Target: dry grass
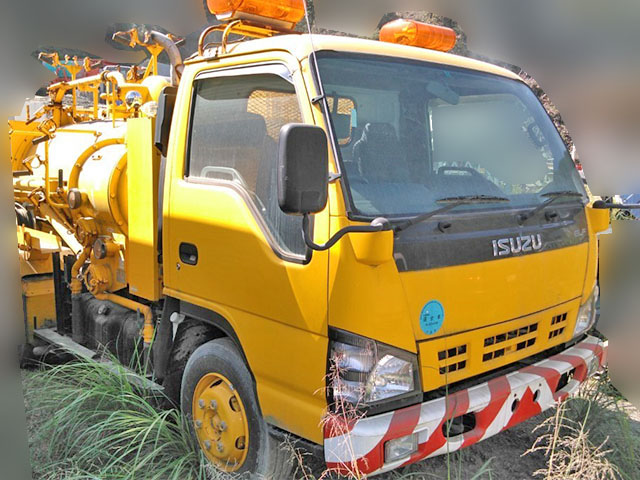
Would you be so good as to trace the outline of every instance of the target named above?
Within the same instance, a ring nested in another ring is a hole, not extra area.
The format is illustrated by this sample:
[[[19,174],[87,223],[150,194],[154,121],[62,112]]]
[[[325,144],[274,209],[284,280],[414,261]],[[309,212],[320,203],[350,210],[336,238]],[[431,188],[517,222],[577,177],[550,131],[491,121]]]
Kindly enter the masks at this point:
[[[529,452],[543,451],[548,461],[545,467],[534,472],[534,476],[539,476],[549,480],[616,480],[619,473],[617,469],[607,458],[612,450],[605,450],[606,440],[601,445],[594,445],[589,438],[589,432],[586,426],[588,422],[588,416],[578,423],[566,417],[566,405],[562,405],[557,408],[554,416],[547,419],[534,430],[546,432],[541,434],[536,440]]]
[[[579,479],[608,480],[640,480],[640,437],[633,427],[624,405],[624,400],[610,383],[607,372],[603,372],[599,377],[586,383],[577,395],[558,407],[554,414],[533,430],[539,435],[531,449],[526,453],[543,452],[547,463],[533,474],[548,480],[575,480]]]

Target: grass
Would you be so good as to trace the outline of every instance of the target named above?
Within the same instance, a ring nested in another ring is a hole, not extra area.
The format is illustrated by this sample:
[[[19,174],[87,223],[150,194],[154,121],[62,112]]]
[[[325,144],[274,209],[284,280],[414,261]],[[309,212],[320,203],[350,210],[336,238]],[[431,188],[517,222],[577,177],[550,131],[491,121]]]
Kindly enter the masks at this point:
[[[181,415],[177,410],[163,408],[158,398],[133,384],[127,371],[98,363],[79,361],[28,373],[25,383],[25,400],[31,425],[36,425],[30,436],[34,477],[40,480],[161,480],[224,478],[212,471],[194,445]],[[611,386],[605,373],[598,381],[590,382],[577,397],[570,399],[554,414],[549,414],[536,431],[537,439],[526,458],[518,459],[518,455],[533,443],[534,437],[526,436],[527,445],[516,455],[503,448],[537,424],[515,428],[468,449],[451,454],[448,459],[434,458],[379,477],[383,480],[491,480],[531,478],[536,468],[538,477],[546,480],[599,479],[640,480],[640,438],[625,410],[624,400]],[[337,478],[331,473],[307,466],[319,462],[291,448],[298,461],[297,479],[311,480]],[[513,474],[513,465],[522,465],[521,471],[532,466],[532,459],[536,460],[527,475]]]
[[[41,416],[41,425],[35,433],[35,442],[40,448],[32,448],[32,462],[36,477],[45,480],[62,478],[78,479],[122,480],[129,479],[162,480],[207,479],[207,466],[195,447],[178,411],[174,409],[163,409],[157,399],[132,384],[124,369],[114,371],[99,363],[80,361],[59,366],[34,374],[30,380],[30,386],[25,392],[27,404],[34,413]]]

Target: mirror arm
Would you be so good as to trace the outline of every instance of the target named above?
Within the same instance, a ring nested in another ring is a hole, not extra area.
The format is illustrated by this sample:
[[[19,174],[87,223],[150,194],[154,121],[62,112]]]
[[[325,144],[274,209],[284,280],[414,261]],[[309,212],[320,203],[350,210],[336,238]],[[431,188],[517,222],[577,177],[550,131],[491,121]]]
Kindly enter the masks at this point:
[[[303,233],[305,244],[311,249],[315,251],[324,251],[329,249],[333,246],[345,235],[349,233],[368,233],[391,230],[393,225],[385,218],[380,217],[373,220],[370,225],[349,226],[340,230],[323,245],[316,244],[311,237],[310,228],[310,214],[303,214]]]
[[[605,202],[601,200],[593,202],[593,208],[600,209],[621,209],[625,210],[636,209],[640,209],[640,204],[621,204]]]

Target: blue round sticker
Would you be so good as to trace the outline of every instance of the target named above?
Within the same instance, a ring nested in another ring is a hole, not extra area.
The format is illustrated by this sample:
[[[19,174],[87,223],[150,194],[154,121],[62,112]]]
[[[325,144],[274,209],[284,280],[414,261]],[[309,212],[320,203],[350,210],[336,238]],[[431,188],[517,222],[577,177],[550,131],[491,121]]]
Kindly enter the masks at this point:
[[[420,326],[425,334],[432,335],[439,331],[443,324],[444,320],[444,309],[441,303],[436,300],[431,300],[422,309],[420,317]]]

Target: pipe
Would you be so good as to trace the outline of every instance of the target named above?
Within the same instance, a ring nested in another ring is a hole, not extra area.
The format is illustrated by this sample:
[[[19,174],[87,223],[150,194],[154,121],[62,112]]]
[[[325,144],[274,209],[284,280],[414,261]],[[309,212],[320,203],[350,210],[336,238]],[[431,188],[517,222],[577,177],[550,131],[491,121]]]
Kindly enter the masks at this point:
[[[82,282],[80,278],[80,270],[81,268],[90,256],[91,250],[91,246],[86,246],[82,251],[73,265],[71,271],[71,282],[70,286],[72,295],[82,293]]]
[[[171,82],[172,86],[177,86],[184,69],[182,58],[179,50],[175,43],[171,39],[170,37],[157,31],[151,31],[150,36],[153,41],[164,48],[168,56],[172,66],[171,75]]]
[[[154,335],[153,314],[151,308],[138,302],[110,293],[103,293],[94,295],[98,300],[109,301],[133,311],[138,311],[144,315],[144,325],[142,333],[145,346],[146,347],[150,346]]]
[[[88,77],[83,77],[83,78],[70,81],[64,81],[53,84],[48,87],[50,92],[56,91],[55,95],[53,99],[55,103],[61,103],[65,95],[68,91],[77,87],[83,85],[99,82],[101,79],[100,75],[96,75]]]
[[[115,71],[104,71],[102,75],[103,75],[105,80],[110,82],[116,87],[122,87],[126,82],[125,76],[121,72]]]
[[[49,144],[50,138],[46,138],[45,143],[45,163],[45,198],[46,202],[50,204],[53,208],[63,209],[68,208],[68,205],[62,203],[56,202],[51,199],[50,182],[50,177],[49,179],[50,171],[49,164],[50,160],[49,153]],[[62,185],[58,184],[58,188],[61,189]]]

